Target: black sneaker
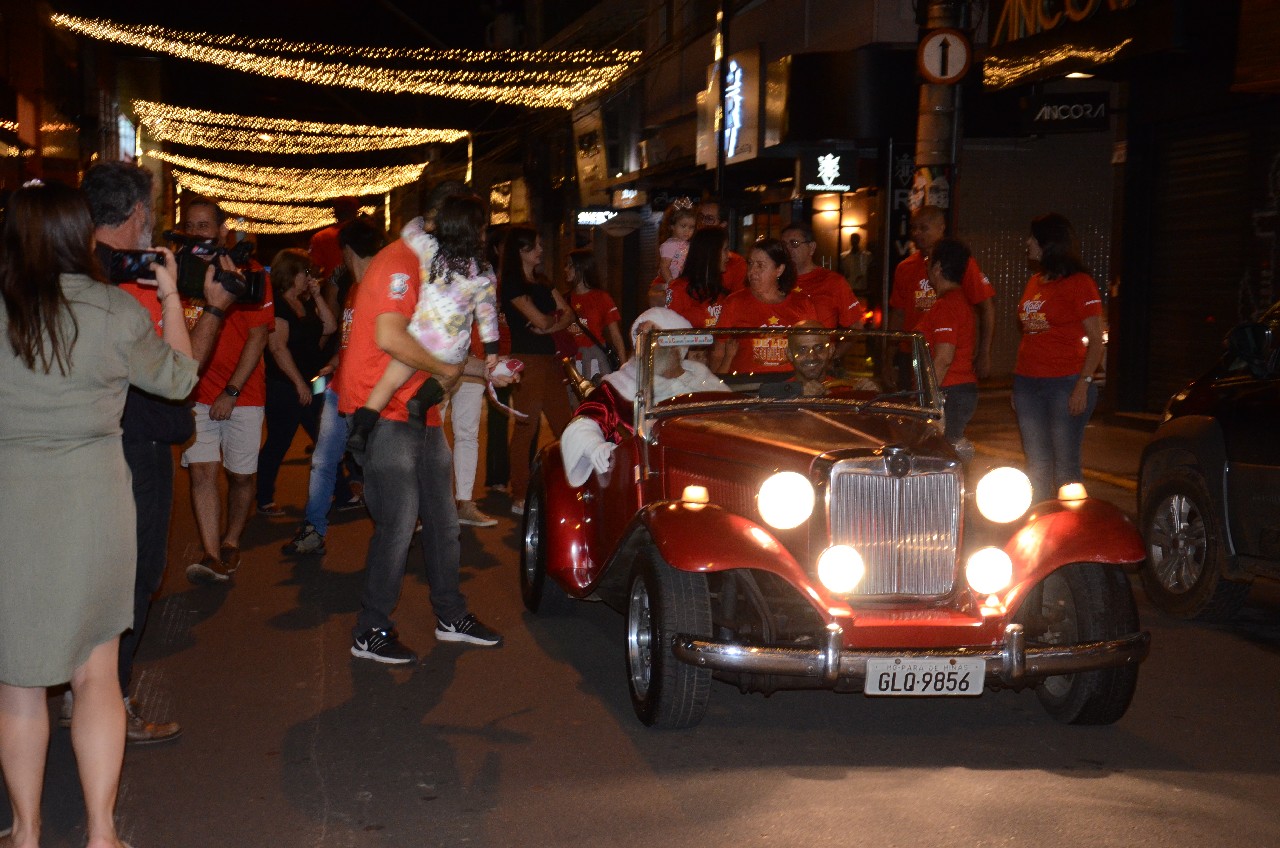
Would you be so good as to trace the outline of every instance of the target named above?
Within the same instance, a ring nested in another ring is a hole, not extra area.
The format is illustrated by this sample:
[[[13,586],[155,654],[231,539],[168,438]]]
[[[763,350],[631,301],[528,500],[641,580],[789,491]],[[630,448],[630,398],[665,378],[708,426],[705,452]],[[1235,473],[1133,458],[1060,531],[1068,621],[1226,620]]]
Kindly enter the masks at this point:
[[[433,377],[429,377],[412,397],[406,403],[406,408],[409,424],[416,426],[424,426],[426,417],[430,408],[437,405],[443,401],[445,395],[442,385]]]
[[[417,655],[401,643],[395,630],[372,628],[354,639],[350,654],[356,657],[368,659],[387,664],[409,664],[417,661]]]
[[[501,646],[503,639],[501,635],[487,627],[478,620],[474,614],[469,614],[449,624],[439,619],[435,634],[440,641],[460,642],[489,647]]]

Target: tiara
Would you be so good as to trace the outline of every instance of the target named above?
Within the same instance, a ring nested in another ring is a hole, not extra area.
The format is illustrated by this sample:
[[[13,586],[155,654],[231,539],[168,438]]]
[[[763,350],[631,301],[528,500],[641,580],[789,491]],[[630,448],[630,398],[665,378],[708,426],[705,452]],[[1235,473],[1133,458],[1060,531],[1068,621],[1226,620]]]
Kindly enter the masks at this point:
[[[29,188],[42,187],[46,184],[39,178],[35,178],[23,183],[22,188],[26,189]]]
[[[673,201],[672,207],[676,209],[692,209],[694,204],[690,198],[684,197],[680,197]]]

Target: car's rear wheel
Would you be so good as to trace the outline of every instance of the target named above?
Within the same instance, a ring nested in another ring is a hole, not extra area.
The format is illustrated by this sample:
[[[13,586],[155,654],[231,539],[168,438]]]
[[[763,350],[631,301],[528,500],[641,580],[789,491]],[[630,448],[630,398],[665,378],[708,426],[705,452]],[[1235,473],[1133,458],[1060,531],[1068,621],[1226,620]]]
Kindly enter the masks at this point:
[[[521,596],[526,609],[532,613],[564,612],[570,602],[564,592],[547,577],[546,516],[547,501],[541,473],[534,475],[527,494],[522,525],[519,577]]]
[[[1177,469],[1153,487],[1143,500],[1142,531],[1148,555],[1140,574],[1147,596],[1156,607],[1172,615],[1208,621],[1228,621],[1239,611],[1249,592],[1249,584],[1227,580],[1224,576],[1225,554],[1221,521],[1200,476],[1189,469]]]
[[[1028,596],[1015,619],[1024,626],[1028,645],[1058,645],[1116,639],[1137,632],[1140,624],[1126,574],[1116,566],[1094,563],[1077,563],[1065,566],[1047,576]],[[1041,704],[1051,716],[1063,723],[1097,725],[1114,723],[1125,714],[1136,688],[1139,667],[1132,665],[1047,678],[1036,689]]]
[[[682,662],[673,655],[672,646],[677,633],[707,638],[711,635],[710,595],[706,575],[683,572],[670,567],[656,552],[649,551],[638,563],[630,579],[626,619],[626,663],[631,698],[637,717],[646,725],[667,728],[693,727],[703,718],[710,695],[711,671]]]

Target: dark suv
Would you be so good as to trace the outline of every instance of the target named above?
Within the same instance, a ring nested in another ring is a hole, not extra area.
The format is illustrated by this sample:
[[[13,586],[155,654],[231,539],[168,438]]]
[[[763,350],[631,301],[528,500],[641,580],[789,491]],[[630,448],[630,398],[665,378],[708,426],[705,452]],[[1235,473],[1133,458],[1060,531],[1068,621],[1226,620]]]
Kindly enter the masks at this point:
[[[1163,422],[1143,454],[1139,483],[1141,524],[1148,557],[1141,574],[1148,597],[1157,607],[1176,616],[1212,621],[1229,619],[1242,607],[1255,576],[1280,577],[1280,386],[1280,306],[1276,304],[1257,322],[1236,327],[1227,337],[1226,350],[1216,366],[1170,399]]]

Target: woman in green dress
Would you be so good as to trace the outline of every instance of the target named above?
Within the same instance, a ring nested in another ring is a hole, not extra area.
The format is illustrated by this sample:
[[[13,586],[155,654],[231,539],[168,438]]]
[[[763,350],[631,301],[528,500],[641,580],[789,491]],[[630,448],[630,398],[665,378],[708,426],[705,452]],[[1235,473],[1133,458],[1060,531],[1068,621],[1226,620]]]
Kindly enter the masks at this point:
[[[116,670],[119,635],[131,625],[135,556],[135,515],[129,473],[123,457],[120,422],[128,384],[173,400],[188,396],[198,377],[176,287],[174,258],[165,251],[164,264],[152,264],[162,309],[161,336],[145,311],[131,296],[104,282],[93,253],[93,229],[87,203],[79,192],[60,184],[33,180],[10,196],[0,252],[0,492],[6,493],[0,515],[0,761],[13,811],[13,831],[0,837],[1,848],[33,848],[39,844],[41,788],[50,732],[45,687],[70,682],[76,703],[71,733],[86,805],[88,848],[121,848],[113,818],[125,740],[125,713]]]

